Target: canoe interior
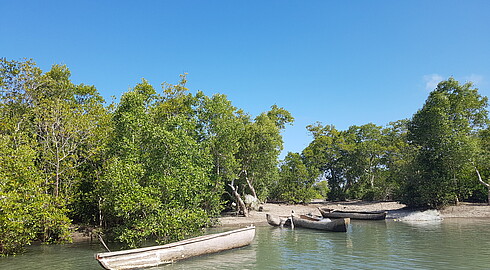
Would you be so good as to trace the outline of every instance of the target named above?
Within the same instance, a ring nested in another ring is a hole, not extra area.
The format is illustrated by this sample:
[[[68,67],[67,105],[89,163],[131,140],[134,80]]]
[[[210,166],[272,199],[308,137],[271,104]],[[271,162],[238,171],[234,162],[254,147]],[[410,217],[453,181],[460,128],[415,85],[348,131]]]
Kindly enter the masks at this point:
[[[329,212],[347,213],[351,213],[368,214],[382,214],[386,212],[387,211],[379,211],[350,211],[338,210],[326,208],[320,208],[323,210]]]
[[[302,219],[312,221],[320,221],[323,219],[320,217],[309,215],[300,215],[299,217]]]
[[[196,256],[218,252],[241,247],[248,245],[253,241],[255,234],[255,226],[220,233],[202,236],[164,245],[119,251],[113,252],[99,253],[95,255],[100,265],[106,269],[137,269],[156,266],[171,263],[180,260]]]

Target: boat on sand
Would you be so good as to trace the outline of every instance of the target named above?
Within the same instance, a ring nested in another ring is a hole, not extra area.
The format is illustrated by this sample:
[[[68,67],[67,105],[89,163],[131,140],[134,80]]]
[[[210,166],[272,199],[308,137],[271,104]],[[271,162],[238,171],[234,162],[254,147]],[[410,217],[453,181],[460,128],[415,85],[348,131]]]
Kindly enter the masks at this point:
[[[313,229],[330,231],[337,232],[346,232],[349,224],[350,224],[350,219],[348,218],[332,219],[306,215],[298,215],[300,216],[292,215],[292,221],[295,226]]]
[[[328,218],[347,218],[361,220],[383,220],[386,218],[387,212],[385,211],[344,211],[327,208],[320,208],[321,207],[318,208],[323,217]]]
[[[99,253],[95,255],[96,260],[106,269],[136,269],[150,267],[154,267],[159,265],[172,263],[176,261],[196,256],[224,251],[249,245],[255,237],[255,226],[248,227],[216,234],[206,235],[177,242],[164,245],[119,251],[113,252]]]
[[[291,216],[273,216],[269,214],[266,214],[266,219],[269,225],[274,226],[291,226]]]
[[[349,224],[350,224],[350,218],[334,219],[324,218],[316,216],[308,215],[302,215],[282,216],[273,216],[267,213],[266,218],[268,223],[273,226],[290,226],[321,230],[339,232],[346,232]]]

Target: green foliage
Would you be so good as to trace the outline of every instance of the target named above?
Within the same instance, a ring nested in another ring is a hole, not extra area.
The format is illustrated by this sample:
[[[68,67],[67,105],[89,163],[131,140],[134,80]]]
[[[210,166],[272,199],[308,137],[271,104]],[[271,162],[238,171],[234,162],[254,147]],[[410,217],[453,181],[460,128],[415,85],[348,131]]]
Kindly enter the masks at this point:
[[[218,214],[221,208],[220,199],[222,190],[215,187],[210,177],[211,158],[206,148],[202,148],[195,136],[197,120],[188,117],[188,112],[192,111],[193,97],[184,94],[183,82],[176,86],[176,90],[165,88],[166,96],[159,97],[148,83],[144,81],[131,91],[124,94],[114,114],[114,134],[109,146],[112,157],[107,164],[106,172],[102,177],[98,187],[104,221],[103,222],[116,239],[124,242],[131,246],[139,245],[143,240],[154,239],[165,242],[176,240],[197,232],[199,228],[209,223],[209,218]]]
[[[312,172],[317,174],[319,178],[324,178],[328,181],[330,189],[328,194],[328,198],[334,200],[342,200],[346,199],[345,187],[345,167],[343,166],[344,154],[348,148],[342,133],[333,126],[327,126],[323,127],[319,122],[315,125],[310,125],[307,128],[313,136],[313,141],[303,150],[302,155],[304,158],[304,163]]]
[[[179,240],[198,233],[220,213],[226,203],[248,193],[261,200],[269,198],[299,203],[320,197],[335,200],[355,199],[372,200],[400,199],[410,206],[440,207],[461,199],[480,200],[490,199],[488,188],[475,176],[477,168],[485,182],[490,178],[490,133],[488,126],[487,98],[480,96],[470,83],[461,85],[452,78],[439,84],[412,119],[394,122],[385,127],[369,124],[350,127],[344,131],[317,123],[307,127],[314,140],[299,154],[290,152],[278,167],[278,158],[283,146],[281,131],[294,120],[288,111],[275,105],[268,111],[253,118],[231,104],[225,95],[206,96],[203,92],[189,93],[186,75],[175,85],[164,83],[159,94],[148,81],[144,80],[122,96],[119,103],[105,107],[104,101],[93,86],[72,84],[67,66],[55,65],[45,74],[31,60],[15,61],[0,58],[0,204],[0,254],[14,254],[36,239],[46,243],[68,241],[70,220],[101,226],[114,239],[134,247],[150,239],[163,243]]]
[[[332,199],[346,199],[348,196],[353,197],[357,197],[364,184],[360,179],[364,170],[362,163],[368,154],[367,152],[362,152],[361,149],[364,141],[361,134],[356,132],[360,129],[354,126],[347,131],[342,132],[338,131],[332,126],[323,127],[319,124],[315,126],[308,126],[314,137],[314,141],[303,151],[303,155],[307,164],[313,170],[319,172],[319,177],[327,179],[331,188],[328,197]],[[356,162],[356,166],[350,166]]]
[[[241,182],[248,186],[253,196],[258,198],[263,201],[270,192],[269,187],[277,178],[278,172],[277,166],[279,153],[282,149],[282,139],[280,135],[280,130],[275,121],[269,118],[267,114],[263,113],[255,118],[255,121],[246,123],[239,141],[240,145],[237,157],[241,162],[241,170],[239,175]]]
[[[41,173],[35,166],[36,153],[30,146],[31,142],[29,138],[23,134],[5,135],[0,134],[0,254],[14,254],[23,250],[24,246],[37,239],[47,242],[69,241],[69,227],[70,221],[66,216],[66,210],[49,196],[45,194]]]
[[[279,200],[294,203],[307,203],[317,195],[313,186],[315,182],[315,175],[312,176],[304,164],[301,157],[298,153],[293,153],[289,152],[280,167],[279,180],[276,189],[277,189],[275,197]]]
[[[315,173],[318,178],[328,180],[329,191],[327,197],[332,200],[358,199],[371,200],[383,200],[392,198],[396,195],[399,188],[398,181],[406,167],[404,162],[409,156],[409,151],[405,138],[406,130],[404,120],[384,128],[371,124],[360,126],[351,126],[347,131],[339,131],[333,126],[312,125],[308,127],[314,138],[308,147],[303,150],[302,155],[305,163],[309,170]]]
[[[487,98],[479,95],[477,89],[473,89],[470,83],[461,85],[451,77],[448,81],[441,82],[430,95],[422,109],[418,111],[410,121],[401,121],[395,122],[384,128],[370,124],[359,126],[351,126],[347,131],[338,131],[332,126],[313,125],[308,127],[314,138],[308,147],[303,150],[304,162],[310,170],[317,171],[317,175],[328,180],[330,191],[327,198],[335,200],[354,199],[374,200],[399,199],[410,206],[439,207],[471,197],[478,188],[474,167],[476,161],[483,170],[482,141],[478,139],[477,133],[486,128],[488,123]]]
[[[10,146],[13,138],[11,136],[1,135],[0,140],[1,145],[0,152],[0,218],[0,253],[3,254],[15,253],[22,250],[23,246],[28,244],[37,236],[37,231],[32,228],[35,222],[31,210],[25,206],[29,205],[32,206],[37,199],[32,198],[39,193],[40,176],[33,171],[35,154],[28,146],[22,144],[15,148]],[[29,180],[37,178],[37,183]]]
[[[126,244],[130,247],[139,247],[147,239],[154,239],[159,243],[163,244],[180,240],[190,236],[194,236],[201,231],[202,228],[208,225],[209,221],[208,215],[201,209],[190,209],[172,208],[158,211],[142,219],[136,219],[131,222],[115,227],[114,231],[119,241]]]
[[[470,198],[474,200],[483,201],[487,201],[490,205],[490,141],[490,126],[485,129],[479,131],[478,136],[478,140],[479,150],[478,154],[476,158],[475,167],[479,171],[481,179],[480,178],[476,184],[475,182],[476,187],[473,191]]]
[[[277,157],[282,148],[281,130],[293,119],[285,109],[274,105],[269,112],[261,114],[253,120],[231,104],[224,95],[205,96],[202,92],[192,95],[186,87],[187,78],[184,74],[176,85],[163,83],[161,95],[145,79],[124,95],[116,106],[104,107],[104,101],[93,86],[71,83],[71,73],[66,66],[55,65],[45,74],[29,60],[19,62],[0,59],[0,114],[5,121],[0,122],[0,134],[2,142],[0,197],[2,201],[0,221],[0,245],[2,254],[16,252],[31,241],[38,239],[45,242],[55,242],[67,238],[70,220],[101,226],[117,240],[136,246],[148,238],[167,243],[196,233],[223,210],[225,188],[236,182],[242,195],[246,193],[245,185],[256,196],[255,185],[260,197],[265,199],[269,194],[269,184],[277,179]]]
[[[244,129],[244,117],[240,111],[232,105],[225,95],[213,95],[211,98],[206,96],[201,92],[198,92],[196,96],[198,101],[197,112],[198,123],[197,128],[197,140],[205,152],[209,153],[212,164],[210,175],[211,180],[213,183],[212,192],[221,192],[224,198],[228,200],[235,200],[224,192],[224,187],[233,182],[232,187],[240,171],[240,162],[237,156],[240,145],[240,137]]]
[[[433,92],[431,92],[423,108],[416,113],[410,123],[409,127],[408,140],[417,149],[412,166],[413,173],[404,184],[404,202],[413,206],[427,206],[437,208],[456,202],[469,196],[468,183],[474,181],[475,177],[468,177],[473,169],[475,160],[479,151],[476,132],[485,127],[488,121],[487,98],[479,95],[477,89],[473,89],[471,83],[461,85],[451,77],[449,80],[441,82]]]
[[[330,191],[330,189],[326,180],[319,180],[321,181],[317,181],[313,186],[314,191],[315,189],[315,199],[323,199],[328,198],[328,194]]]
[[[82,171],[78,168],[84,164],[96,153],[100,152],[100,140],[97,132],[104,130],[99,119],[105,119],[103,101],[93,86],[75,85],[69,80],[70,72],[65,66],[54,65],[49,72],[44,73],[31,61],[18,62],[0,59],[0,94],[1,101],[0,114],[5,121],[1,122],[0,131],[3,142],[11,141],[3,144],[0,150],[3,154],[2,179],[2,210],[7,218],[2,220],[3,233],[10,235],[18,234],[16,239],[2,235],[2,253],[14,253],[33,240],[40,240],[44,242],[57,242],[69,239],[69,221],[67,204],[73,201],[78,193],[77,187],[82,175],[91,175],[88,171]],[[24,227],[18,227],[21,221]]]
[[[275,124],[275,126],[281,130],[285,129],[286,125],[286,124],[290,124],[294,122],[294,118],[288,111],[283,108],[278,107],[277,105],[273,105],[272,107],[271,105],[271,110],[266,113],[269,119],[272,120]]]

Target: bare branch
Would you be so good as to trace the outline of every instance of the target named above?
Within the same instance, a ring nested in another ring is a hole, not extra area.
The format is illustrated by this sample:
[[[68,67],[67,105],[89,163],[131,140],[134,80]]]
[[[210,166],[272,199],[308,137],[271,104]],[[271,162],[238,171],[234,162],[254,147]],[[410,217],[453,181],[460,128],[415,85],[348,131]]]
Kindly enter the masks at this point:
[[[479,172],[477,168],[475,166],[476,174],[477,172],[479,182],[480,182],[488,188],[490,188],[490,184],[483,181]]]

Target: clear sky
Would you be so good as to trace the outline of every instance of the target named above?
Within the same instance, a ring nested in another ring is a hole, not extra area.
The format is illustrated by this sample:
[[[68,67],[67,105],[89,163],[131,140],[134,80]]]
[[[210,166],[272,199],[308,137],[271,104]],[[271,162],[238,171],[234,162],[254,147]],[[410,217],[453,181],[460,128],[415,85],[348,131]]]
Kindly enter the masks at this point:
[[[423,104],[429,93],[439,81],[452,76],[461,82],[472,81],[483,96],[490,96],[490,0],[444,1],[430,0],[388,1],[321,0],[315,1],[260,0],[236,1],[232,0],[130,1],[0,0],[0,56],[13,60],[32,58],[44,71],[48,71],[52,64],[65,64],[71,69],[73,82],[94,85],[108,101],[112,95],[118,97],[145,78],[159,90],[162,82],[177,83],[181,73],[188,73],[188,86],[192,92],[201,90],[210,95],[217,93],[226,94],[233,104],[254,116],[269,109],[274,104],[287,109],[297,120],[284,131],[285,152],[301,152],[312,140],[305,127],[318,121],[325,125],[332,124],[342,131],[352,125],[363,125],[371,122],[383,126],[390,122],[411,117]]]

